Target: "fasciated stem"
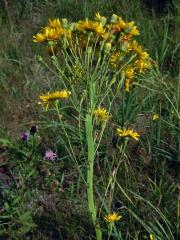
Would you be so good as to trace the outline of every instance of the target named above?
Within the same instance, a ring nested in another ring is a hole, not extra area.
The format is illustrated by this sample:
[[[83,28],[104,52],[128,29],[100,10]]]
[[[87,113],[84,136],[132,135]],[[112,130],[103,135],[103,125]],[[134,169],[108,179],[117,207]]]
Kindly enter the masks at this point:
[[[88,147],[88,155],[87,174],[87,190],[88,206],[95,229],[96,235],[96,239],[98,240],[102,240],[102,234],[99,223],[97,221],[97,217],[95,205],[94,201],[93,184],[93,179],[94,161],[94,150],[95,152],[93,137],[93,130],[92,119],[92,115],[88,114],[86,116],[86,136]]]

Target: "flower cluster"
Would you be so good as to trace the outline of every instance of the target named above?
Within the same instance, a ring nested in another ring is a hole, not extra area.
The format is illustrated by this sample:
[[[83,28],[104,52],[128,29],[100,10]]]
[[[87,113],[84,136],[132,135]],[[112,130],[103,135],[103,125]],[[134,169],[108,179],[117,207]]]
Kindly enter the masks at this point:
[[[53,48],[56,49],[59,45],[58,49],[62,49],[62,42],[65,38],[65,44],[69,51],[69,52],[73,52],[77,50],[82,53],[86,51],[87,45],[95,47],[96,52],[96,56],[102,53],[104,54],[109,53],[109,60],[111,71],[117,71],[121,69],[125,74],[125,90],[129,91],[135,81],[137,76],[143,73],[152,66],[151,61],[148,54],[142,46],[135,40],[133,38],[140,34],[138,29],[134,22],[135,21],[126,22],[119,16],[114,14],[109,18],[103,17],[98,12],[95,16],[94,20],[89,20],[87,17],[85,20],[81,20],[77,22],[70,22],[66,19],[61,20],[58,18],[51,20],[49,19],[48,25],[42,28],[39,33],[33,36],[33,41],[39,43],[53,41]]]
[[[66,36],[66,37],[70,36],[71,32],[72,31],[67,30],[64,28],[63,28],[59,18],[53,20],[49,19],[48,25],[42,28],[40,32],[40,33],[36,34],[38,35],[33,36],[33,40],[34,42],[43,43],[41,42],[55,41],[59,40],[60,37]]]
[[[135,132],[133,129],[127,128],[128,129],[124,128],[117,128],[116,131],[116,135],[119,137],[129,138],[133,138],[134,140],[139,141],[140,136],[139,133]],[[93,111],[93,114],[97,122],[100,123],[107,121],[112,117],[105,108],[101,107],[99,107]]]
[[[120,100],[124,105],[127,94],[120,95],[118,91],[122,84],[117,84],[119,88],[114,84],[122,75],[125,91],[129,92],[140,74],[142,74],[151,67],[151,60],[146,50],[133,38],[140,34],[138,29],[134,22],[125,22],[121,17],[114,14],[109,18],[103,17],[98,12],[93,20],[86,19],[75,22],[68,22],[67,19],[59,19],[49,20],[48,25],[42,28],[40,32],[33,37],[33,41],[39,43],[48,43],[46,47],[51,46],[50,51],[55,49],[63,53],[52,57],[52,61],[57,68],[62,77],[63,84],[68,89],[75,93],[77,88],[77,94],[73,94],[72,100],[73,106],[77,113],[72,115],[76,117],[72,120],[70,119],[70,125],[73,121],[73,130],[76,123],[75,119],[78,119],[81,133],[81,119],[86,120],[85,127],[88,147],[88,151],[90,151],[89,143],[95,143],[98,139],[97,150],[107,124],[113,126],[113,134],[116,139],[122,138],[126,146],[130,138],[139,142],[140,134],[131,128],[119,127],[114,123],[108,121],[112,119],[110,111],[113,107],[113,102],[120,96]],[[62,90],[39,96],[40,102],[47,110],[49,105],[60,100],[70,98],[71,92],[67,90]],[[105,215],[104,219],[112,227],[114,222],[119,220],[123,217],[115,212]],[[53,161],[57,158],[57,154],[50,149],[45,152],[44,160]],[[61,64],[56,66],[56,60],[60,56],[61,61],[65,60],[61,71]],[[95,155],[92,148],[93,155],[87,161],[93,164]],[[158,120],[159,116],[155,114],[151,117],[153,121]],[[107,109],[100,105],[111,103]],[[91,172],[91,179],[87,173],[89,183],[92,180],[93,172]],[[28,138],[28,135],[24,134],[20,137],[24,139]],[[126,119],[123,119],[122,126],[126,125]],[[98,125],[102,124],[101,133]],[[56,104],[56,109],[59,115],[58,105]],[[66,135],[70,134],[63,128]],[[151,240],[154,240],[153,235],[150,235]],[[87,171],[92,171],[91,168],[87,168]],[[79,94],[83,88],[83,94]],[[82,96],[79,103],[79,96]],[[102,100],[99,103],[100,96]],[[80,108],[77,107],[80,102]],[[93,130],[98,126],[95,132]],[[111,90],[112,94],[108,94]],[[91,130],[93,134],[89,134]],[[57,52],[52,51],[53,54]],[[77,118],[76,114],[80,116]],[[67,126],[70,126],[68,122]],[[89,192],[88,194],[94,194]],[[116,107],[119,103],[117,102]]]

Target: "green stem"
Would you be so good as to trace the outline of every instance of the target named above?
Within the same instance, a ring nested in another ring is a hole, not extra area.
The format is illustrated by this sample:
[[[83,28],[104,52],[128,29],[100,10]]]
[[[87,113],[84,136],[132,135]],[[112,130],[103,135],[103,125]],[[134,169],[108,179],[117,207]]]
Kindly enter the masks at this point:
[[[94,149],[93,132],[92,115],[87,114],[86,117],[86,135],[88,147],[88,157],[87,176],[87,190],[88,206],[95,229],[96,235],[96,239],[98,240],[102,240],[102,234],[99,223],[97,221],[97,217],[96,210],[94,202],[93,183],[93,179],[94,161]]]
[[[108,240],[110,239],[112,233],[113,223],[110,223],[109,228],[108,236]]]

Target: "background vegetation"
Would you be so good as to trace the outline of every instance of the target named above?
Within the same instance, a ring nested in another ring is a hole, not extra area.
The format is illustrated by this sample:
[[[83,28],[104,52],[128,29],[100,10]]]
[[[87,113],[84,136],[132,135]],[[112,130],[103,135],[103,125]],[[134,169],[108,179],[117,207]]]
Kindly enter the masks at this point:
[[[131,142],[128,146],[127,158],[120,168],[116,182],[117,188],[112,201],[112,211],[119,211],[123,218],[116,226],[119,233],[110,239],[149,239],[150,233],[154,233],[158,239],[178,240],[179,218],[179,190],[178,179],[180,144],[180,88],[179,53],[180,49],[179,40],[180,6],[177,0],[168,1],[164,4],[150,4],[150,1],[131,0],[123,1],[84,0],[18,1],[9,1],[5,0],[0,2],[0,27],[1,31],[0,52],[0,81],[1,85],[0,92],[0,192],[0,239],[95,239],[94,229],[90,219],[88,211],[85,207],[87,199],[85,186],[78,172],[75,164],[65,155],[65,149],[59,144],[60,140],[55,128],[51,130],[53,116],[44,116],[37,103],[39,95],[56,87],[55,76],[39,61],[37,55],[47,59],[47,54],[42,47],[32,42],[32,36],[38,32],[41,27],[47,24],[48,18],[67,18],[73,21],[86,18],[92,18],[97,11],[108,17],[114,13],[121,16],[128,21],[134,20],[140,31],[139,39],[156,63],[155,67],[143,82],[133,93],[129,101],[129,107],[126,113],[132,126],[140,132],[144,139],[137,143]],[[98,182],[98,176],[107,176],[107,183],[109,180],[111,167],[103,153],[109,151],[114,161],[118,161],[118,157],[111,138],[103,144],[100,154],[100,166],[95,166],[95,197],[101,199],[102,187]],[[28,144],[24,144],[19,137],[20,131],[28,132],[32,126],[37,126],[37,132],[32,134]],[[57,162],[44,161],[44,153],[49,147],[58,153]],[[158,121],[152,121],[152,116],[155,113],[159,115]],[[138,115],[134,120],[132,112],[138,110]],[[101,217],[103,228],[108,228]],[[145,98],[143,102],[139,102],[139,97]],[[106,233],[103,239],[107,239]]]

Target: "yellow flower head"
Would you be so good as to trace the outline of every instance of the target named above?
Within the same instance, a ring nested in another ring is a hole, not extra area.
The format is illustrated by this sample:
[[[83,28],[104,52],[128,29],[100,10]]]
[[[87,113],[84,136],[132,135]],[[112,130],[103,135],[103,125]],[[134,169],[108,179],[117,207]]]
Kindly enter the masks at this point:
[[[134,68],[132,66],[128,66],[125,70],[125,75],[126,79],[125,80],[125,91],[128,92],[129,92],[130,86],[132,85],[134,76],[135,74]]]
[[[125,81],[125,91],[128,92],[129,92],[130,88],[131,86],[132,88],[133,83],[133,79],[131,78],[127,78]]]
[[[152,119],[154,121],[158,120],[159,118],[160,117],[156,114],[153,114]]]
[[[46,40],[44,35],[41,33],[36,34],[38,35],[33,36],[33,42],[37,42],[40,43],[45,41]]]
[[[122,128],[124,129],[118,128],[117,127],[116,132],[119,137],[130,137],[136,140],[137,142],[139,140],[140,136],[139,134],[132,129],[127,128],[129,129]]]
[[[138,58],[135,62],[136,69],[141,73],[142,71],[147,69],[151,67],[151,64],[149,60],[149,56],[147,52],[145,51],[144,50],[141,45],[138,44],[135,40],[129,44],[128,47],[128,51],[130,52],[132,51],[136,53]]]
[[[126,34],[128,35],[125,35],[120,38],[122,41],[127,42],[131,40],[132,36],[131,34]]]
[[[133,26],[129,34],[135,36],[136,35],[140,35],[139,31],[136,26]]]
[[[150,240],[156,240],[155,236],[152,234],[150,234]]]
[[[102,35],[105,31],[101,23],[86,19],[85,21],[79,21],[76,26],[77,28],[77,30],[82,31],[89,31],[94,32],[100,35],[101,33]]]
[[[64,35],[64,30],[61,28],[52,28],[48,26],[44,27],[41,31],[41,33],[36,34],[38,35],[33,36],[33,41],[35,42],[39,42],[39,43],[43,42],[48,41],[58,40],[60,36]]]
[[[50,103],[56,100],[61,99],[65,99],[69,98],[69,97],[71,94],[71,92],[66,90],[61,90],[63,91],[52,92],[54,93],[48,93],[47,95],[43,95],[39,96],[39,97],[41,101],[41,102],[38,103],[41,104],[45,107],[46,111],[47,110],[49,106]]]
[[[43,33],[45,37],[48,41],[53,40],[58,40],[60,36],[62,36],[64,33],[64,29],[60,28],[51,28],[47,26],[47,27],[44,28],[44,32]]]
[[[54,28],[60,28],[61,26],[60,20],[61,19],[57,18],[53,20],[49,19],[48,24],[49,27]]]
[[[106,121],[109,119],[107,118],[110,118],[109,114],[105,108],[99,107],[98,109],[94,110],[93,115],[94,113],[95,118],[99,121],[103,121],[101,122]]]
[[[125,91],[128,92],[129,92],[129,89],[133,82],[134,74],[135,76],[135,71],[133,67],[132,66],[128,66],[125,70],[125,75],[126,79],[125,80]]]
[[[134,21],[130,21],[132,22],[128,22],[126,25],[127,28],[132,28],[134,25]]]
[[[95,19],[96,21],[100,21],[102,17],[98,11],[95,15]]]
[[[109,26],[106,27],[114,33],[117,33],[122,31],[126,28],[126,24],[122,19],[121,17],[118,17],[117,22],[107,25]]]
[[[105,24],[107,19],[105,18],[107,17],[101,16],[99,12],[97,12],[95,16],[95,20],[102,23],[104,25]]]
[[[128,66],[125,70],[125,76],[130,79],[134,78],[134,68],[130,66]]]
[[[71,94],[71,92],[66,90],[61,90],[63,91],[58,91],[51,93],[46,94],[48,95],[43,95],[39,96],[40,100],[43,102],[47,102],[59,99],[65,99],[69,98],[69,97]]]
[[[139,54],[140,61],[141,60],[146,60],[149,56],[149,54],[145,51],[141,51]]]
[[[114,51],[111,55],[109,60],[112,66],[116,68],[119,60],[121,56],[121,53],[117,51],[115,53]]]
[[[123,217],[121,215],[117,215],[119,214],[114,212],[111,214],[107,214],[109,215],[104,216],[104,218],[107,222],[112,223],[115,221],[117,221],[121,219]]]
[[[134,40],[129,44],[128,49],[128,51],[133,51],[138,54],[141,54],[142,50],[143,51],[141,46],[140,46],[136,40]]]
[[[148,61],[140,60],[136,60],[135,62],[135,66],[136,70],[140,72],[140,73],[144,71],[145,70],[149,69],[151,66],[150,62]]]
[[[71,37],[71,31],[69,30],[63,29],[60,21],[59,18],[57,18],[53,20],[49,19],[48,24],[47,26],[43,27],[39,33],[37,35],[33,36],[33,41],[36,42],[43,43],[41,42],[52,41],[58,40],[61,36]]]

